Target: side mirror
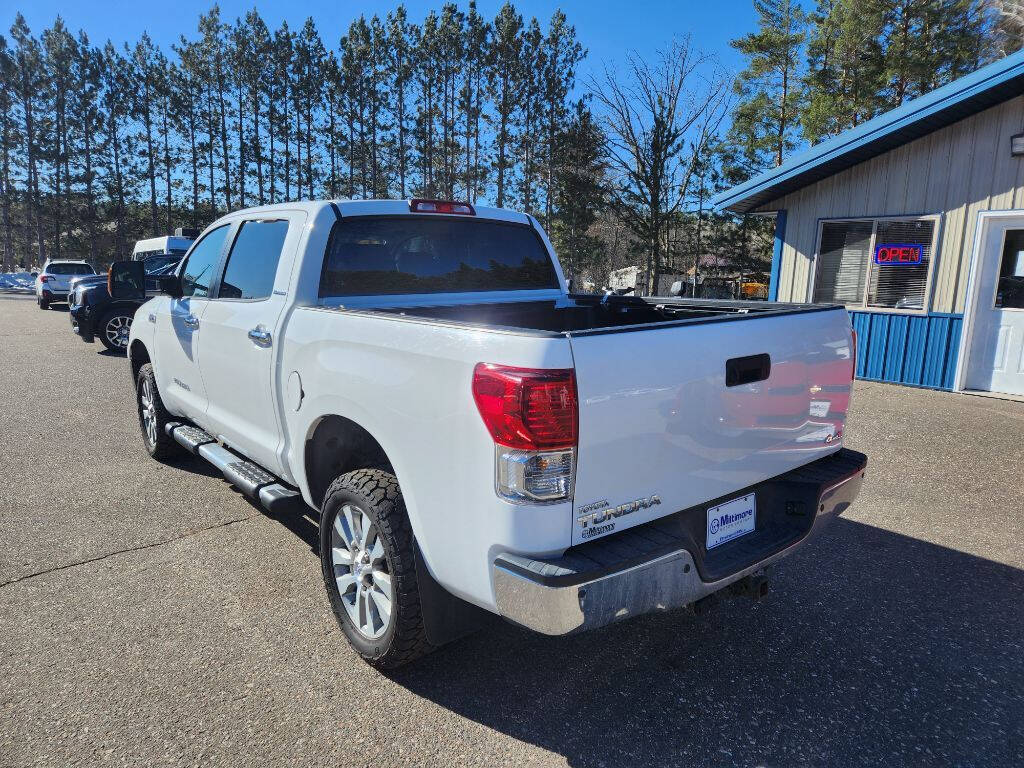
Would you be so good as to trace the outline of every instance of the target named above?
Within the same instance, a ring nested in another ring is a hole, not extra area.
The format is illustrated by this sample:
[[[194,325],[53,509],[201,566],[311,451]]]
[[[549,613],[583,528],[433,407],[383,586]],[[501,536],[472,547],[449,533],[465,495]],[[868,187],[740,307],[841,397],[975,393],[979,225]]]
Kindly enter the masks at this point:
[[[137,300],[141,301],[145,299],[145,283],[146,277],[142,262],[130,261],[113,262],[108,272],[108,292],[112,298],[117,299]]]

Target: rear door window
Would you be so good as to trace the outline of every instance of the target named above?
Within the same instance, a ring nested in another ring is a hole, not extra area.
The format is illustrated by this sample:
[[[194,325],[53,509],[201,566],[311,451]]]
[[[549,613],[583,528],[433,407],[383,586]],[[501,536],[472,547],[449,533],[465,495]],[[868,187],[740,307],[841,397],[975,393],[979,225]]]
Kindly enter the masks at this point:
[[[288,220],[258,220],[243,222],[235,239],[225,269],[218,293],[219,298],[254,300],[268,298],[272,293],[278,264],[288,230]]]
[[[344,217],[334,224],[327,247],[320,285],[320,297],[364,295],[422,294],[477,291],[557,289],[559,284],[552,262],[538,235],[530,226],[482,219],[410,216]]]
[[[198,242],[189,255],[185,264],[182,274],[182,296],[208,297],[212,286],[216,268],[219,262],[226,237],[230,229],[230,225],[226,224],[211,231]]]

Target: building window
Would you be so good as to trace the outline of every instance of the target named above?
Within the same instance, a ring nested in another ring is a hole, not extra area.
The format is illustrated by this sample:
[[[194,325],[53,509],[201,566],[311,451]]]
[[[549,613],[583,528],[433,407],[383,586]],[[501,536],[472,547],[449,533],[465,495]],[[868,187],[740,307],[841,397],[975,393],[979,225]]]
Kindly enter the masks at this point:
[[[931,217],[838,220],[824,221],[821,226],[812,298],[815,303],[840,303],[850,307],[924,311],[926,307],[938,218]]]

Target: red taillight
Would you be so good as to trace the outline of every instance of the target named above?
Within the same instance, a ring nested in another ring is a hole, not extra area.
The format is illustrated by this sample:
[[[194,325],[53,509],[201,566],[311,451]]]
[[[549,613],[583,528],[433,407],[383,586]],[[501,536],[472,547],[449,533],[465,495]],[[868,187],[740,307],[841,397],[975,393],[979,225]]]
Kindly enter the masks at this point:
[[[41,275],[40,278],[41,283],[45,284],[47,281],[55,279],[53,277],[46,275]]]
[[[416,213],[432,213],[466,215],[475,216],[475,211],[472,205],[466,202],[419,199],[412,199],[410,202],[410,211]]]
[[[856,379],[857,359],[857,333],[855,329],[851,331],[852,336],[851,347],[851,361],[852,363],[851,380]]]
[[[484,422],[497,444],[521,450],[554,450],[575,447],[578,433],[578,415],[576,386],[573,369],[529,369],[480,363],[475,368],[473,380],[473,395]]]

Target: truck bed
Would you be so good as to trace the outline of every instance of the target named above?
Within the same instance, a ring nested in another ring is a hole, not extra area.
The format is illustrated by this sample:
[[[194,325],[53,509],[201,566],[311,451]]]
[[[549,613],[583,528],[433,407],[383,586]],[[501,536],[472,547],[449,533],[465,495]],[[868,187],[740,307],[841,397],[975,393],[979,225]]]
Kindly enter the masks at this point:
[[[540,301],[381,308],[381,312],[405,316],[508,329],[577,335],[613,332],[623,330],[639,330],[641,326],[673,325],[742,319],[828,310],[835,308],[827,305],[785,304],[750,301],[733,301],[686,299],[675,297],[657,297],[643,298],[623,296],[604,297],[589,295],[571,295],[568,302]]]

